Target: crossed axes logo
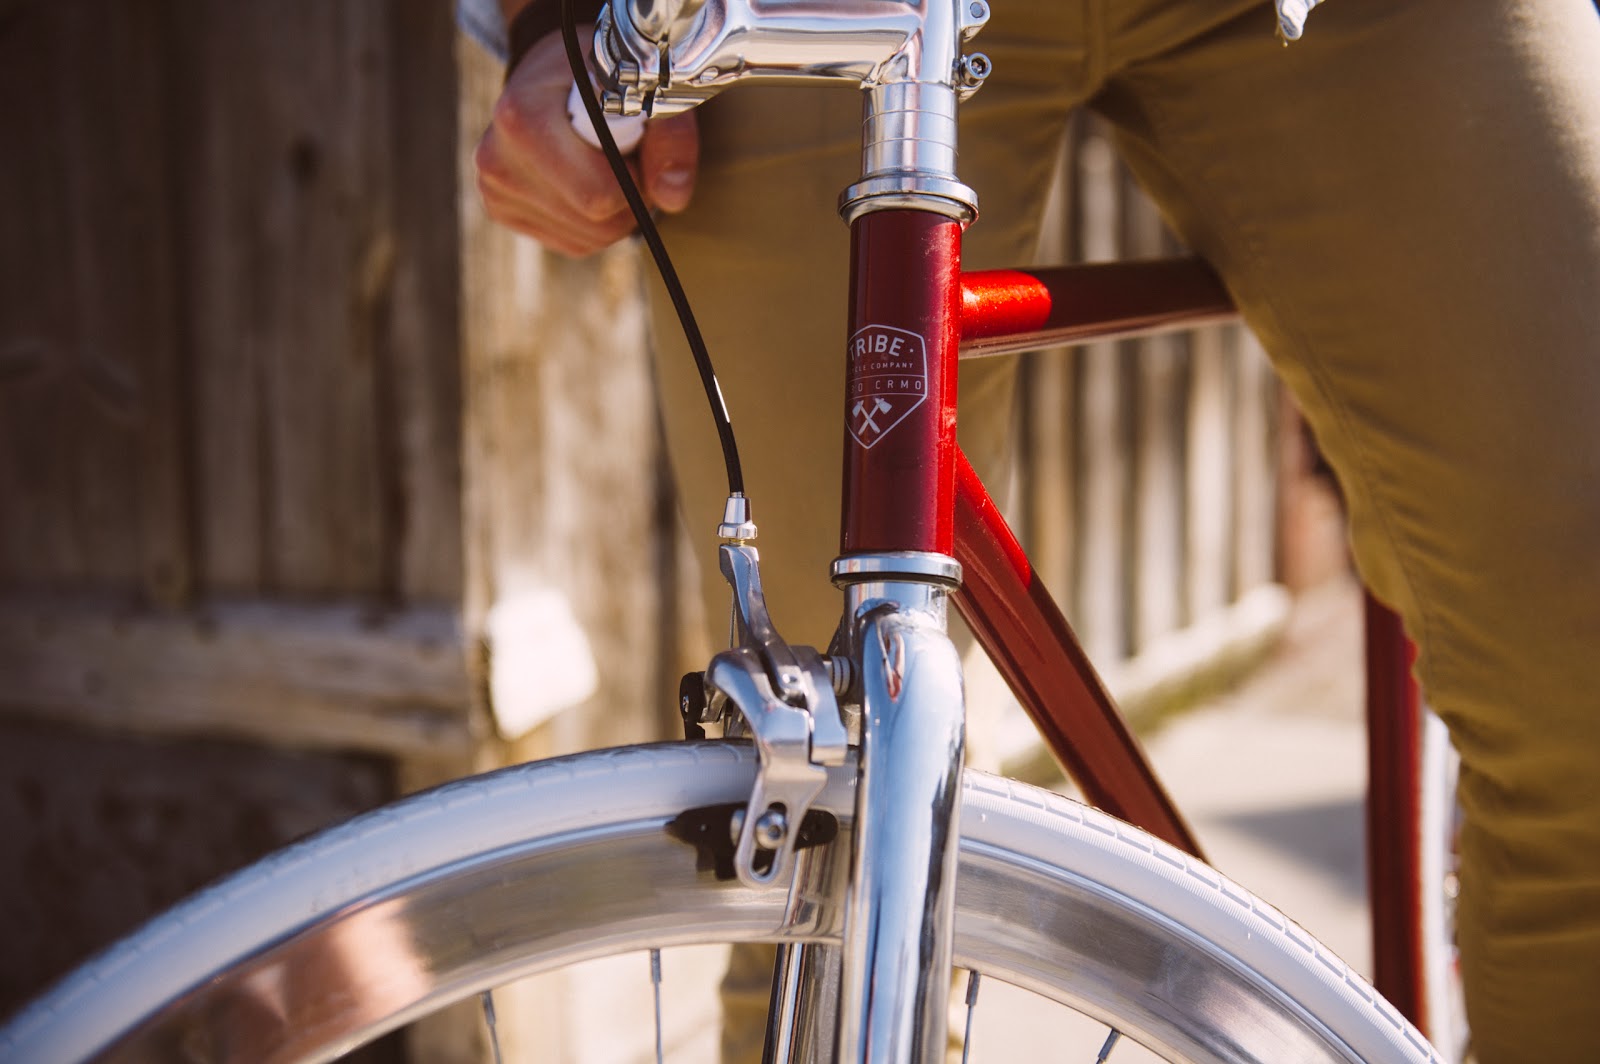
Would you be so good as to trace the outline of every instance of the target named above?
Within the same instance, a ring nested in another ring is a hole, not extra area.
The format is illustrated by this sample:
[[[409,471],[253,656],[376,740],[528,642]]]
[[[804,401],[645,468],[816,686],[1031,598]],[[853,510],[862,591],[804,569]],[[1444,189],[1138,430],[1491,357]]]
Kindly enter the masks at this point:
[[[852,410],[852,417],[861,419],[855,427],[857,435],[870,432],[875,435],[880,435],[884,430],[878,426],[874,419],[876,415],[892,411],[892,405],[882,398],[876,398],[870,410],[865,399],[856,403]]]

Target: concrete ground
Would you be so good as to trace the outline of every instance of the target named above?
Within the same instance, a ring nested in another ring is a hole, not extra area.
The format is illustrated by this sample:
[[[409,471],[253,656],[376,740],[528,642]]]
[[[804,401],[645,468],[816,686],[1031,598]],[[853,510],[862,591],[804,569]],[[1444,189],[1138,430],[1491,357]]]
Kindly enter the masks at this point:
[[[1353,581],[1338,581],[1298,599],[1286,633],[1271,660],[1236,689],[1176,721],[1148,740],[1149,753],[1180,806],[1190,817],[1211,864],[1284,911],[1370,978],[1370,945],[1367,934],[1364,803],[1366,776],[1361,592]]]

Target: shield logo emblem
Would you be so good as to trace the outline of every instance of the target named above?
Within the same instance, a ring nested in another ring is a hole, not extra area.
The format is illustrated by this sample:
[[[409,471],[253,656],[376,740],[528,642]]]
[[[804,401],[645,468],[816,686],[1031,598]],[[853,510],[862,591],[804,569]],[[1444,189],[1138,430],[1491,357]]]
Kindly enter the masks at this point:
[[[922,337],[903,329],[880,325],[869,325],[855,332],[849,342],[850,371],[847,399],[847,418],[851,436],[864,448],[871,448],[926,400],[927,392],[927,373],[925,347]]]

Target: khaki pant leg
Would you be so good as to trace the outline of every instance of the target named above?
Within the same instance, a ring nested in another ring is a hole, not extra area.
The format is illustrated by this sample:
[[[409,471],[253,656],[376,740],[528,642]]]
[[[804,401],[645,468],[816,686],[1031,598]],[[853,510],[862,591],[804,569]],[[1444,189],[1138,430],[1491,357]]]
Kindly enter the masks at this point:
[[[1374,590],[1399,609],[1420,646],[1419,677],[1462,752],[1463,868],[1459,923],[1470,1020],[1482,1063],[1600,1061],[1600,649],[1600,18],[1592,1],[1332,0],[1314,13],[1303,42],[1284,48],[1256,12],[1181,46],[1161,46],[1139,22],[1112,28],[1112,50],[1124,49],[1098,106],[1121,127],[1125,153],[1187,240],[1219,267],[1307,414],[1348,495],[1356,560]]]

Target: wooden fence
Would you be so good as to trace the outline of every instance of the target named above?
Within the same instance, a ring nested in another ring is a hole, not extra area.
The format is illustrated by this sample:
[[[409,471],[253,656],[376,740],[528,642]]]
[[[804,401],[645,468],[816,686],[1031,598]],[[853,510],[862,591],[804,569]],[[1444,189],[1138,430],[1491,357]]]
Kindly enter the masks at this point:
[[[0,867],[1,935],[50,926],[61,949],[0,964],[0,1008],[176,893],[322,820],[442,777],[519,758],[668,734],[673,707],[657,697],[704,647],[654,421],[638,261],[627,248],[570,265],[488,224],[475,197],[468,162],[501,72],[457,35],[437,0],[31,2],[0,7],[0,144],[0,687]],[[1230,329],[1028,357],[1016,477],[1007,490],[1015,523],[1112,684],[1136,704],[1160,702],[1236,644],[1271,628],[1274,554],[1273,386],[1249,337]],[[1165,252],[1171,243],[1119,169],[1100,130],[1075,125],[1044,256],[1059,261]],[[483,1047],[475,1017],[413,1034],[415,1059],[474,1060]],[[144,848],[140,826],[157,814],[176,826],[166,848]],[[96,908],[98,876],[113,876],[126,906]],[[530,1030],[563,1006],[550,998],[530,1002]]]

